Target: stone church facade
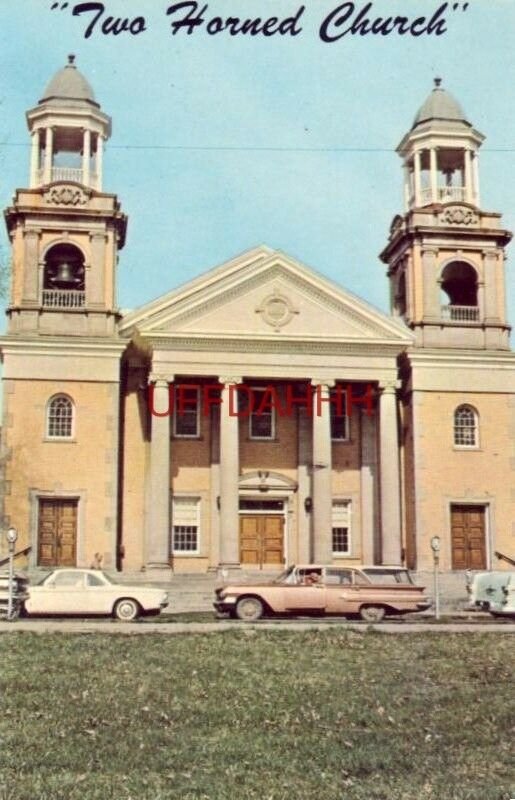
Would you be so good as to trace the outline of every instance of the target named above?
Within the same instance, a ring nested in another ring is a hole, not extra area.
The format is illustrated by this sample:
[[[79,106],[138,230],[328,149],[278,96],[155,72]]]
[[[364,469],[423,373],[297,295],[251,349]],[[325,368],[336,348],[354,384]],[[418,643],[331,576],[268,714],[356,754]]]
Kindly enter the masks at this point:
[[[226,568],[277,569],[290,562],[407,563],[411,568],[426,569],[432,564],[431,536],[441,536],[443,570],[482,569],[496,565],[496,550],[515,557],[515,366],[505,309],[505,248],[511,237],[498,214],[481,209],[477,155],[484,137],[469,123],[458,103],[437,83],[398,148],[404,167],[405,208],[393,221],[382,257],[391,287],[391,315],[385,315],[287,255],[264,246],[248,251],[144,306],[122,316],[116,298],[117,261],[124,244],[127,221],[116,196],[102,191],[103,149],[112,125],[71,57],[69,63],[53,77],[38,104],[27,113],[31,150],[29,188],[18,189],[4,215],[12,245],[13,274],[6,333],[2,338],[4,410],[1,453],[4,527],[15,525],[30,568],[100,563],[108,570],[145,571],[153,577]]]

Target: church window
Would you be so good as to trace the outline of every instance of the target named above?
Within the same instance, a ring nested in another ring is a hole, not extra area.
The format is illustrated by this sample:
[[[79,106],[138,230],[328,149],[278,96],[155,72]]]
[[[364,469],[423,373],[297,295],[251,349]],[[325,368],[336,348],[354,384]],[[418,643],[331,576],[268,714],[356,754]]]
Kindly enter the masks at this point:
[[[334,500],[332,506],[332,550],[334,555],[350,555],[351,549],[351,500]]]
[[[476,411],[469,405],[461,405],[454,411],[454,445],[457,447],[467,447],[474,448],[478,446],[478,416]]]
[[[172,500],[172,513],[171,554],[198,554],[199,550],[200,532],[200,498],[196,497],[174,497]]]
[[[271,391],[266,388],[251,388],[251,412],[249,418],[249,435],[251,439],[273,439],[275,436],[275,416],[274,397]]]
[[[47,408],[47,434],[48,438],[70,439],[73,435],[74,411],[73,403],[71,399],[65,395],[56,395],[50,399]]]
[[[200,388],[195,386],[179,385],[175,387],[174,408],[174,436],[181,438],[198,438],[200,435]]]
[[[349,437],[349,420],[346,413],[347,396],[345,391],[340,390],[331,391],[330,415],[331,433],[331,439],[334,441],[347,441]]]

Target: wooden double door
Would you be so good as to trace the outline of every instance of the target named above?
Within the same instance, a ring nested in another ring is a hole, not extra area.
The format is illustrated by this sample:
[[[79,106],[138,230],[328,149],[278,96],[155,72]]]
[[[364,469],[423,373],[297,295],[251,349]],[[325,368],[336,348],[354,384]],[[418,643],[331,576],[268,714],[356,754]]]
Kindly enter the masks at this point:
[[[41,499],[39,501],[38,534],[38,566],[51,567],[65,567],[76,566],[77,534],[77,517],[78,501],[74,499]]]
[[[240,516],[240,564],[255,565],[262,567],[264,565],[284,565],[284,516],[280,514],[246,514]]]
[[[451,510],[452,569],[464,569],[483,570],[487,568],[486,559],[486,507],[481,505],[465,505],[452,504]]]

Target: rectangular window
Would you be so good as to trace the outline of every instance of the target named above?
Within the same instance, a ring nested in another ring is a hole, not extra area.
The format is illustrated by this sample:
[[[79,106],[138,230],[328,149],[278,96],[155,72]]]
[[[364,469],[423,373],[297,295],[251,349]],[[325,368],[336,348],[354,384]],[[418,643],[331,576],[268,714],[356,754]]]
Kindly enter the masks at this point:
[[[274,401],[271,393],[265,388],[258,388],[252,387],[251,392],[251,411],[249,419],[249,435],[251,439],[273,439],[275,436],[275,416]]]
[[[189,497],[174,497],[172,500],[172,517],[171,550],[172,554],[197,554],[199,550],[200,524],[200,499]]]
[[[174,389],[174,436],[182,438],[198,438],[200,434],[200,389],[196,387],[176,386]]]
[[[351,510],[351,501],[347,500],[334,500],[332,507],[332,549],[334,555],[350,555]]]
[[[334,441],[347,441],[349,437],[349,421],[346,412],[346,391],[340,390],[331,390],[331,399],[330,410],[331,432],[331,439]]]

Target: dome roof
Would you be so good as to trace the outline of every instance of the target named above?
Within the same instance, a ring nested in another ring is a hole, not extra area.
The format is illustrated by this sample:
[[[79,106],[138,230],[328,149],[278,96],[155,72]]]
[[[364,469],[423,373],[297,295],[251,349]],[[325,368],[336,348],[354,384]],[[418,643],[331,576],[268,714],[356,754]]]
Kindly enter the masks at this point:
[[[68,64],[57,72],[50,81],[46,88],[40,103],[51,101],[57,101],[76,104],[77,102],[97,106],[92,88],[84,76],[79,72],[74,63],[75,59],[75,55],[68,55]]]
[[[415,118],[412,128],[424,122],[435,120],[442,120],[457,123],[463,123],[470,125],[462,108],[452,95],[442,88],[440,78],[435,78],[435,87],[425,101],[419,110]]]

